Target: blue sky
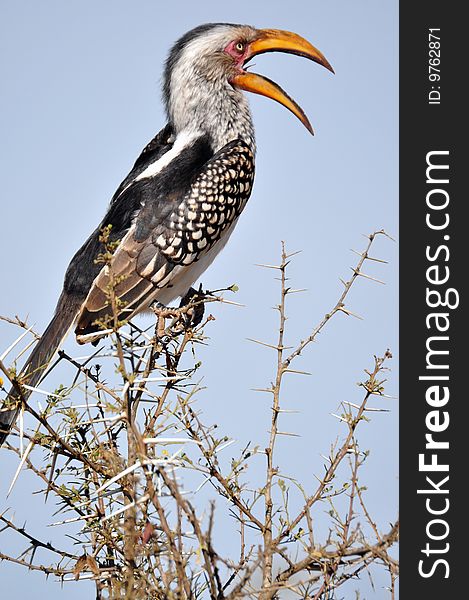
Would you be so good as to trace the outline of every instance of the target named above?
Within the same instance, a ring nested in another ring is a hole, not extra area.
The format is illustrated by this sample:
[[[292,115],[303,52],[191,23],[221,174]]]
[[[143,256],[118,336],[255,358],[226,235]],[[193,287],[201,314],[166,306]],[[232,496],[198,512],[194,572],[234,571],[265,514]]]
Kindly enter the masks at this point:
[[[309,290],[291,299],[288,343],[302,339],[340,297],[340,277],[347,278],[357,258],[349,249],[362,249],[367,241],[362,235],[382,228],[398,239],[398,156],[397,3],[369,0],[291,3],[276,1],[226,3],[210,0],[202,3],[110,0],[20,1],[0,4],[0,56],[3,90],[0,115],[2,181],[0,255],[0,314],[27,316],[40,332],[52,315],[68,261],[101,218],[114,191],[147,141],[165,124],[159,90],[162,65],[171,44],[188,29],[207,21],[226,21],[292,30],[306,37],[326,55],[337,75],[296,56],[274,54],[257,57],[255,70],[277,81],[304,108],[316,132],[313,138],[286,109],[266,99],[250,96],[256,129],[258,149],[256,180],[252,197],[229,244],[201,281],[208,290],[236,283],[240,290],[234,299],[246,308],[210,307],[218,320],[209,327],[210,345],[203,353],[205,390],[199,402],[205,418],[239,441],[240,447],[250,440],[264,443],[270,414],[266,402],[250,390],[267,385],[273,375],[274,357],[245,338],[274,340],[276,316],[270,308],[277,300],[277,285],[270,271],[254,266],[258,263],[276,264],[283,239],[290,251],[301,250],[289,271],[294,286]],[[372,266],[368,272],[387,282],[382,286],[363,279],[351,292],[349,308],[365,320],[338,315],[296,365],[313,376],[288,382],[285,399],[301,414],[289,416],[288,427],[302,437],[281,439],[278,452],[284,466],[305,483],[322,468],[320,456],[343,430],[331,414],[344,399],[355,403],[361,396],[356,384],[372,364],[372,357],[390,348],[394,353],[387,392],[397,396],[397,244],[383,238],[376,242],[375,254],[390,264]],[[386,401],[391,413],[377,414],[361,433],[361,445],[372,450],[364,475],[371,510],[383,530],[397,514],[398,461],[398,401]],[[52,510],[31,494],[38,484],[25,473],[8,501],[4,495],[16,462],[2,451],[0,510],[13,506],[19,523],[28,520],[37,534],[48,538],[47,519]],[[82,586],[73,584],[63,590],[58,584],[4,563],[0,565],[0,583],[15,586],[15,599],[37,596],[85,598]],[[18,333],[0,322],[0,352]],[[382,598],[387,581],[378,575],[375,592],[366,587],[366,597]],[[82,352],[70,338],[66,347],[77,356]],[[7,549],[0,536],[0,549]]]

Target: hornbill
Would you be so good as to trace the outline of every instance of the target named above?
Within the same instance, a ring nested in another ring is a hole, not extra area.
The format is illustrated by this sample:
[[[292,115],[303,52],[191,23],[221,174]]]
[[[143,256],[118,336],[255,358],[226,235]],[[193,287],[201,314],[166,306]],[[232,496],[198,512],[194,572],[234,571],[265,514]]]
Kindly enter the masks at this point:
[[[320,51],[297,34],[275,29],[259,29],[245,25],[218,23],[201,25],[190,31],[177,41],[169,53],[164,70],[163,94],[168,120],[167,124],[146,146],[112,198],[106,214],[100,224],[74,256],[65,274],[64,285],[53,318],[28,359],[0,411],[0,445],[5,440],[16,420],[21,404],[31,393],[28,388],[21,388],[21,382],[33,387],[37,385],[56,351],[73,325],[78,343],[92,342],[107,332],[101,326],[110,316],[109,285],[117,281],[114,289],[122,312],[120,318],[129,319],[155,302],[167,304],[179,297],[186,297],[192,286],[226,244],[251,193],[254,178],[255,138],[251,114],[243,90],[266,96],[284,105],[313,133],[311,126],[303,110],[273,81],[247,70],[246,64],[256,55],[274,51],[287,52],[308,58],[332,71],[332,67]],[[102,264],[104,227],[114,251],[109,263]]]

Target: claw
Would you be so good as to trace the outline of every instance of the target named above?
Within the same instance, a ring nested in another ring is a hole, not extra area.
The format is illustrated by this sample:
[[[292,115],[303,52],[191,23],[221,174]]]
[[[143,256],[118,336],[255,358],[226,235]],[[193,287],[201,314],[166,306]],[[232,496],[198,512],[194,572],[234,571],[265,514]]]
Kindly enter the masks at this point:
[[[186,326],[189,327],[195,327],[200,324],[202,320],[204,315],[205,309],[203,302],[200,302],[189,311],[185,316]],[[203,291],[201,283],[198,291],[191,287],[186,294],[181,300],[180,307],[185,306],[193,302],[196,302],[203,299],[206,295]]]

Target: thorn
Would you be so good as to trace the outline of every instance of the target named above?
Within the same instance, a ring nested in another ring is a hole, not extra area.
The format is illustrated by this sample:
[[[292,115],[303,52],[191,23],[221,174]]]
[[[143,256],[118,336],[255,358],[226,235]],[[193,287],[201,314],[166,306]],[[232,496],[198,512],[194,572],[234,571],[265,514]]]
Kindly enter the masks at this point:
[[[278,351],[285,350],[293,348],[293,346],[277,346],[270,344],[257,340],[250,338],[246,338],[247,340],[270,348]]]
[[[210,482],[211,476],[206,476],[206,477],[202,482],[196,489],[194,492],[194,494],[198,492],[209,480]]]
[[[102,330],[88,334],[82,335],[80,335],[80,342],[83,343],[92,342],[99,339],[100,338],[110,334],[114,332],[114,330],[112,329],[105,329],[107,330]]]
[[[91,403],[87,404],[75,405],[71,404],[68,408],[71,409],[94,408],[101,408],[106,409],[106,405],[105,404],[97,403]]]
[[[86,421],[80,421],[80,426],[89,425],[98,423],[111,422],[117,422],[120,420],[125,420],[125,413],[122,413],[118,415],[100,418],[94,418],[90,420]]]
[[[298,254],[302,253],[302,250],[297,250],[299,251],[295,251],[286,255],[287,260],[288,259]]]
[[[350,247],[350,251],[363,258],[366,257],[366,251],[360,252],[357,251],[351,248]]]
[[[348,316],[352,316],[360,320],[365,320],[361,316],[350,311],[343,306],[342,306],[337,309],[343,312]]]
[[[287,373],[298,374],[303,375],[312,376],[312,373],[298,370],[290,369],[286,369],[282,371],[284,372],[282,373]]]
[[[163,444],[167,445],[172,444],[178,444],[193,443],[197,444],[202,445],[201,441],[185,438],[166,438],[160,437],[158,438],[143,438],[143,443],[148,445],[157,444]]]
[[[344,401],[341,403],[346,404],[353,407],[353,408],[360,409],[360,406],[351,402],[347,401]]]
[[[380,263],[387,264],[388,264],[388,261],[387,261],[366,255],[365,252],[361,253],[353,249],[351,249],[351,251],[359,256],[363,257],[367,260],[375,261]]]
[[[138,461],[132,465],[122,471],[115,476],[110,479],[104,484],[91,494],[91,498],[82,503],[75,506],[81,507],[91,503],[92,502],[92,498],[97,497],[104,491],[124,476],[129,474],[138,468],[142,466],[142,462]],[[121,490],[120,487],[116,492]]]
[[[379,230],[380,231],[375,232],[375,235],[381,234],[390,239],[391,241],[396,242],[396,240],[383,229]]]
[[[49,397],[49,396],[54,397],[60,399],[64,398],[64,396],[59,394],[56,394],[39,389],[39,388],[23,384],[23,388],[30,390]],[[42,407],[41,410],[42,412]]]
[[[225,298],[220,297],[219,300],[220,303],[222,303],[239,307],[246,307],[246,305],[229,300],[223,299]]]
[[[27,448],[24,454],[21,459],[8,490],[7,494],[7,498],[9,496],[18,478],[20,472],[23,466],[35,443],[31,440],[29,443]]]
[[[103,518],[102,519],[103,522],[108,520],[123,513],[132,508],[149,500],[150,496],[149,494],[145,494],[145,495],[136,501],[133,501],[129,504],[119,509],[108,515]]]
[[[19,336],[4,352],[0,357],[0,360],[3,361],[9,353],[26,335],[31,332],[32,328],[30,327]]]
[[[330,413],[332,416],[343,422],[348,423],[349,423],[349,421],[340,416],[335,414],[336,413]]]
[[[227,441],[225,444],[223,444],[215,450],[215,453],[217,453],[235,443],[235,439]]]
[[[51,527],[58,526],[70,523],[77,522],[81,520],[85,520],[92,519],[98,517],[98,513],[92,513],[94,514],[89,514],[64,520],[63,521],[51,523],[47,525],[47,527]]]
[[[367,260],[369,260],[384,264],[389,264],[388,261],[381,259],[379,259],[375,257],[367,256]]]
[[[280,266],[264,264],[259,264],[255,263],[254,266],[261,267],[261,268],[265,268],[281,270],[281,268]]]
[[[40,338],[36,338],[32,340],[21,350],[17,356],[16,354],[15,360],[17,361],[26,353],[30,350],[30,348],[34,346]]]
[[[24,447],[24,405],[22,405],[20,409],[19,420],[20,445],[20,456],[23,457]]]
[[[351,268],[351,269],[357,276],[361,276],[367,279],[369,279],[378,283],[385,285],[385,282],[381,281],[382,280],[377,279],[365,274],[362,272],[354,268]]]
[[[46,505],[49,495],[52,488],[52,484],[54,479],[54,473],[58,457],[58,453],[54,451],[56,450],[57,445],[55,442],[50,451],[49,456],[50,470],[50,474],[47,483],[47,488],[45,492],[44,498],[44,502]]]
[[[139,384],[149,382],[163,382],[174,381],[178,380],[185,379],[185,376],[179,375],[178,376],[166,377],[147,377],[139,379],[136,379],[132,382],[135,384]]]
[[[376,408],[367,407],[363,409],[364,411],[377,412],[391,412],[388,409]],[[353,407],[353,408],[360,409],[360,406],[351,402],[345,401],[343,401],[343,404],[346,404]]]

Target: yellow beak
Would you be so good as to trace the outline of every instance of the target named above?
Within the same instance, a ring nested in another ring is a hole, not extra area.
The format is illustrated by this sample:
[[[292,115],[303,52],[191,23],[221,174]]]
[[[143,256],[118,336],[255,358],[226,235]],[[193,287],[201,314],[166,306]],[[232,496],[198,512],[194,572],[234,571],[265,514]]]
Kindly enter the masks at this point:
[[[245,63],[253,57],[263,53],[276,51],[290,53],[305,57],[323,66],[334,74],[333,68],[321,52],[305,39],[294,33],[286,31],[271,29],[259,30],[259,36],[249,44]],[[288,96],[284,90],[274,82],[260,75],[250,72],[242,71],[231,79],[231,83],[241,89],[268,97],[280,103],[292,112],[313,135],[313,129],[303,110],[293,99]]]

